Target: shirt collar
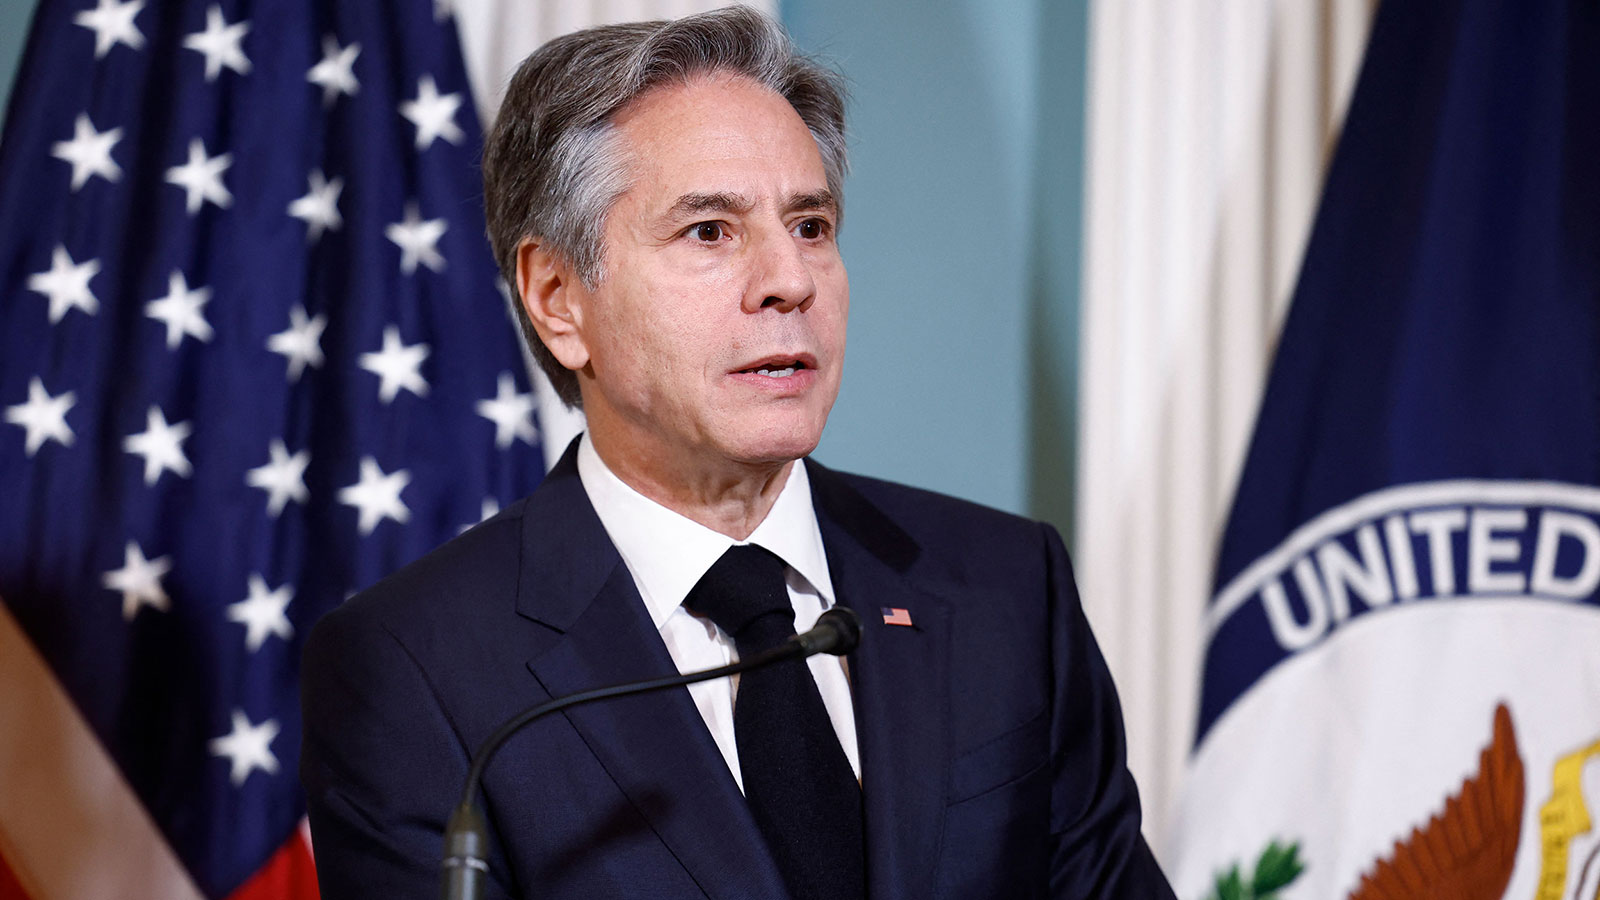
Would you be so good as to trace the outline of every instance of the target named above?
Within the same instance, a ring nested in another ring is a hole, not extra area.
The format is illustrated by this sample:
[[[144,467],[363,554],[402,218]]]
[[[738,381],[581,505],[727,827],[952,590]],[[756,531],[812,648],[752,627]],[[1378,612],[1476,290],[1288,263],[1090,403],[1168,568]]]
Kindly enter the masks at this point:
[[[745,542],[738,542],[689,519],[633,490],[610,470],[584,434],[576,456],[580,480],[598,517],[632,574],[655,626],[659,629],[704,574],[729,547],[737,543],[757,544],[777,555],[817,593],[825,610],[833,604],[832,585],[803,459],[797,460],[771,510]]]

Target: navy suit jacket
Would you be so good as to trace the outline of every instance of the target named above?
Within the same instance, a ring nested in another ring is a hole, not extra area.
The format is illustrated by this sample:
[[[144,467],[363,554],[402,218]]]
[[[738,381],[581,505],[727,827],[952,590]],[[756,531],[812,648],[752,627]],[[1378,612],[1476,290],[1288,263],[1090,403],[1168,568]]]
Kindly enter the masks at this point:
[[[862,613],[863,639],[849,661],[862,771],[869,896],[875,900],[1172,896],[1141,835],[1137,792],[1125,765],[1121,716],[1111,680],[1082,613],[1064,547],[1050,527],[924,491],[836,473],[810,463],[813,497],[838,601]],[[303,674],[304,739],[301,765],[323,898],[437,896],[444,820],[457,801],[470,754],[504,719],[554,696],[677,671],[624,565],[588,501],[570,450],[535,493],[341,606],[320,621],[307,642]],[[685,689],[672,691],[591,704],[538,720],[506,744],[487,770],[485,789],[494,888],[508,897],[785,900],[781,879],[728,768]],[[910,627],[883,624],[883,607],[909,610]]]

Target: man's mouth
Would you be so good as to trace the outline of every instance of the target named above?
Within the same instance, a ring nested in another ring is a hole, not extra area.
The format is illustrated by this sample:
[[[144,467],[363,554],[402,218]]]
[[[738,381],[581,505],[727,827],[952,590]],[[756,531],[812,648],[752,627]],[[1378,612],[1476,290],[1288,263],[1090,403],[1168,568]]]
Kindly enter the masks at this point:
[[[764,376],[771,378],[785,378],[793,376],[797,372],[811,368],[804,359],[786,359],[784,360],[767,360],[750,367],[739,370],[738,374],[752,374]]]

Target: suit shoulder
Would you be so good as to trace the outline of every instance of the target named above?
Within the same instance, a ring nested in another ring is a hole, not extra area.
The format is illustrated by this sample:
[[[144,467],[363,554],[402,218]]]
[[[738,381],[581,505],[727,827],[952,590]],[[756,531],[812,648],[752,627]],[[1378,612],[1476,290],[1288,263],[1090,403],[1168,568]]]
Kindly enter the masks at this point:
[[[395,633],[424,629],[446,622],[459,623],[479,611],[513,605],[516,579],[520,560],[523,500],[432,550],[362,590],[324,617],[317,628],[331,628],[342,619],[346,629],[358,624],[379,625]]]
[[[971,583],[1009,580],[1038,584],[1047,579],[1057,557],[1065,559],[1065,551],[1058,534],[1048,525],[966,500],[871,477],[847,474],[813,466],[810,470],[818,515],[895,569],[909,573],[916,571],[933,578]]]
[[[914,534],[925,529],[943,533],[958,532],[999,533],[1012,538],[1035,533],[1049,526],[1031,519],[974,502],[929,490],[873,477],[836,471],[811,462],[808,471],[815,482],[820,478],[822,490],[834,492],[847,491],[856,493],[895,520],[901,527]]]

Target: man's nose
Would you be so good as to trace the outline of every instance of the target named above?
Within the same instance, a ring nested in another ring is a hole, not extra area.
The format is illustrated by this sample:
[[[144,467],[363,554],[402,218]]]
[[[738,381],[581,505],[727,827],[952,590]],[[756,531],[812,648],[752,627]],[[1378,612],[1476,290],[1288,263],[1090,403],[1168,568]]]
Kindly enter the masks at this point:
[[[744,301],[745,311],[752,313],[771,306],[781,312],[806,311],[815,299],[816,286],[799,241],[784,229],[780,227],[760,237],[753,246],[755,274]]]

